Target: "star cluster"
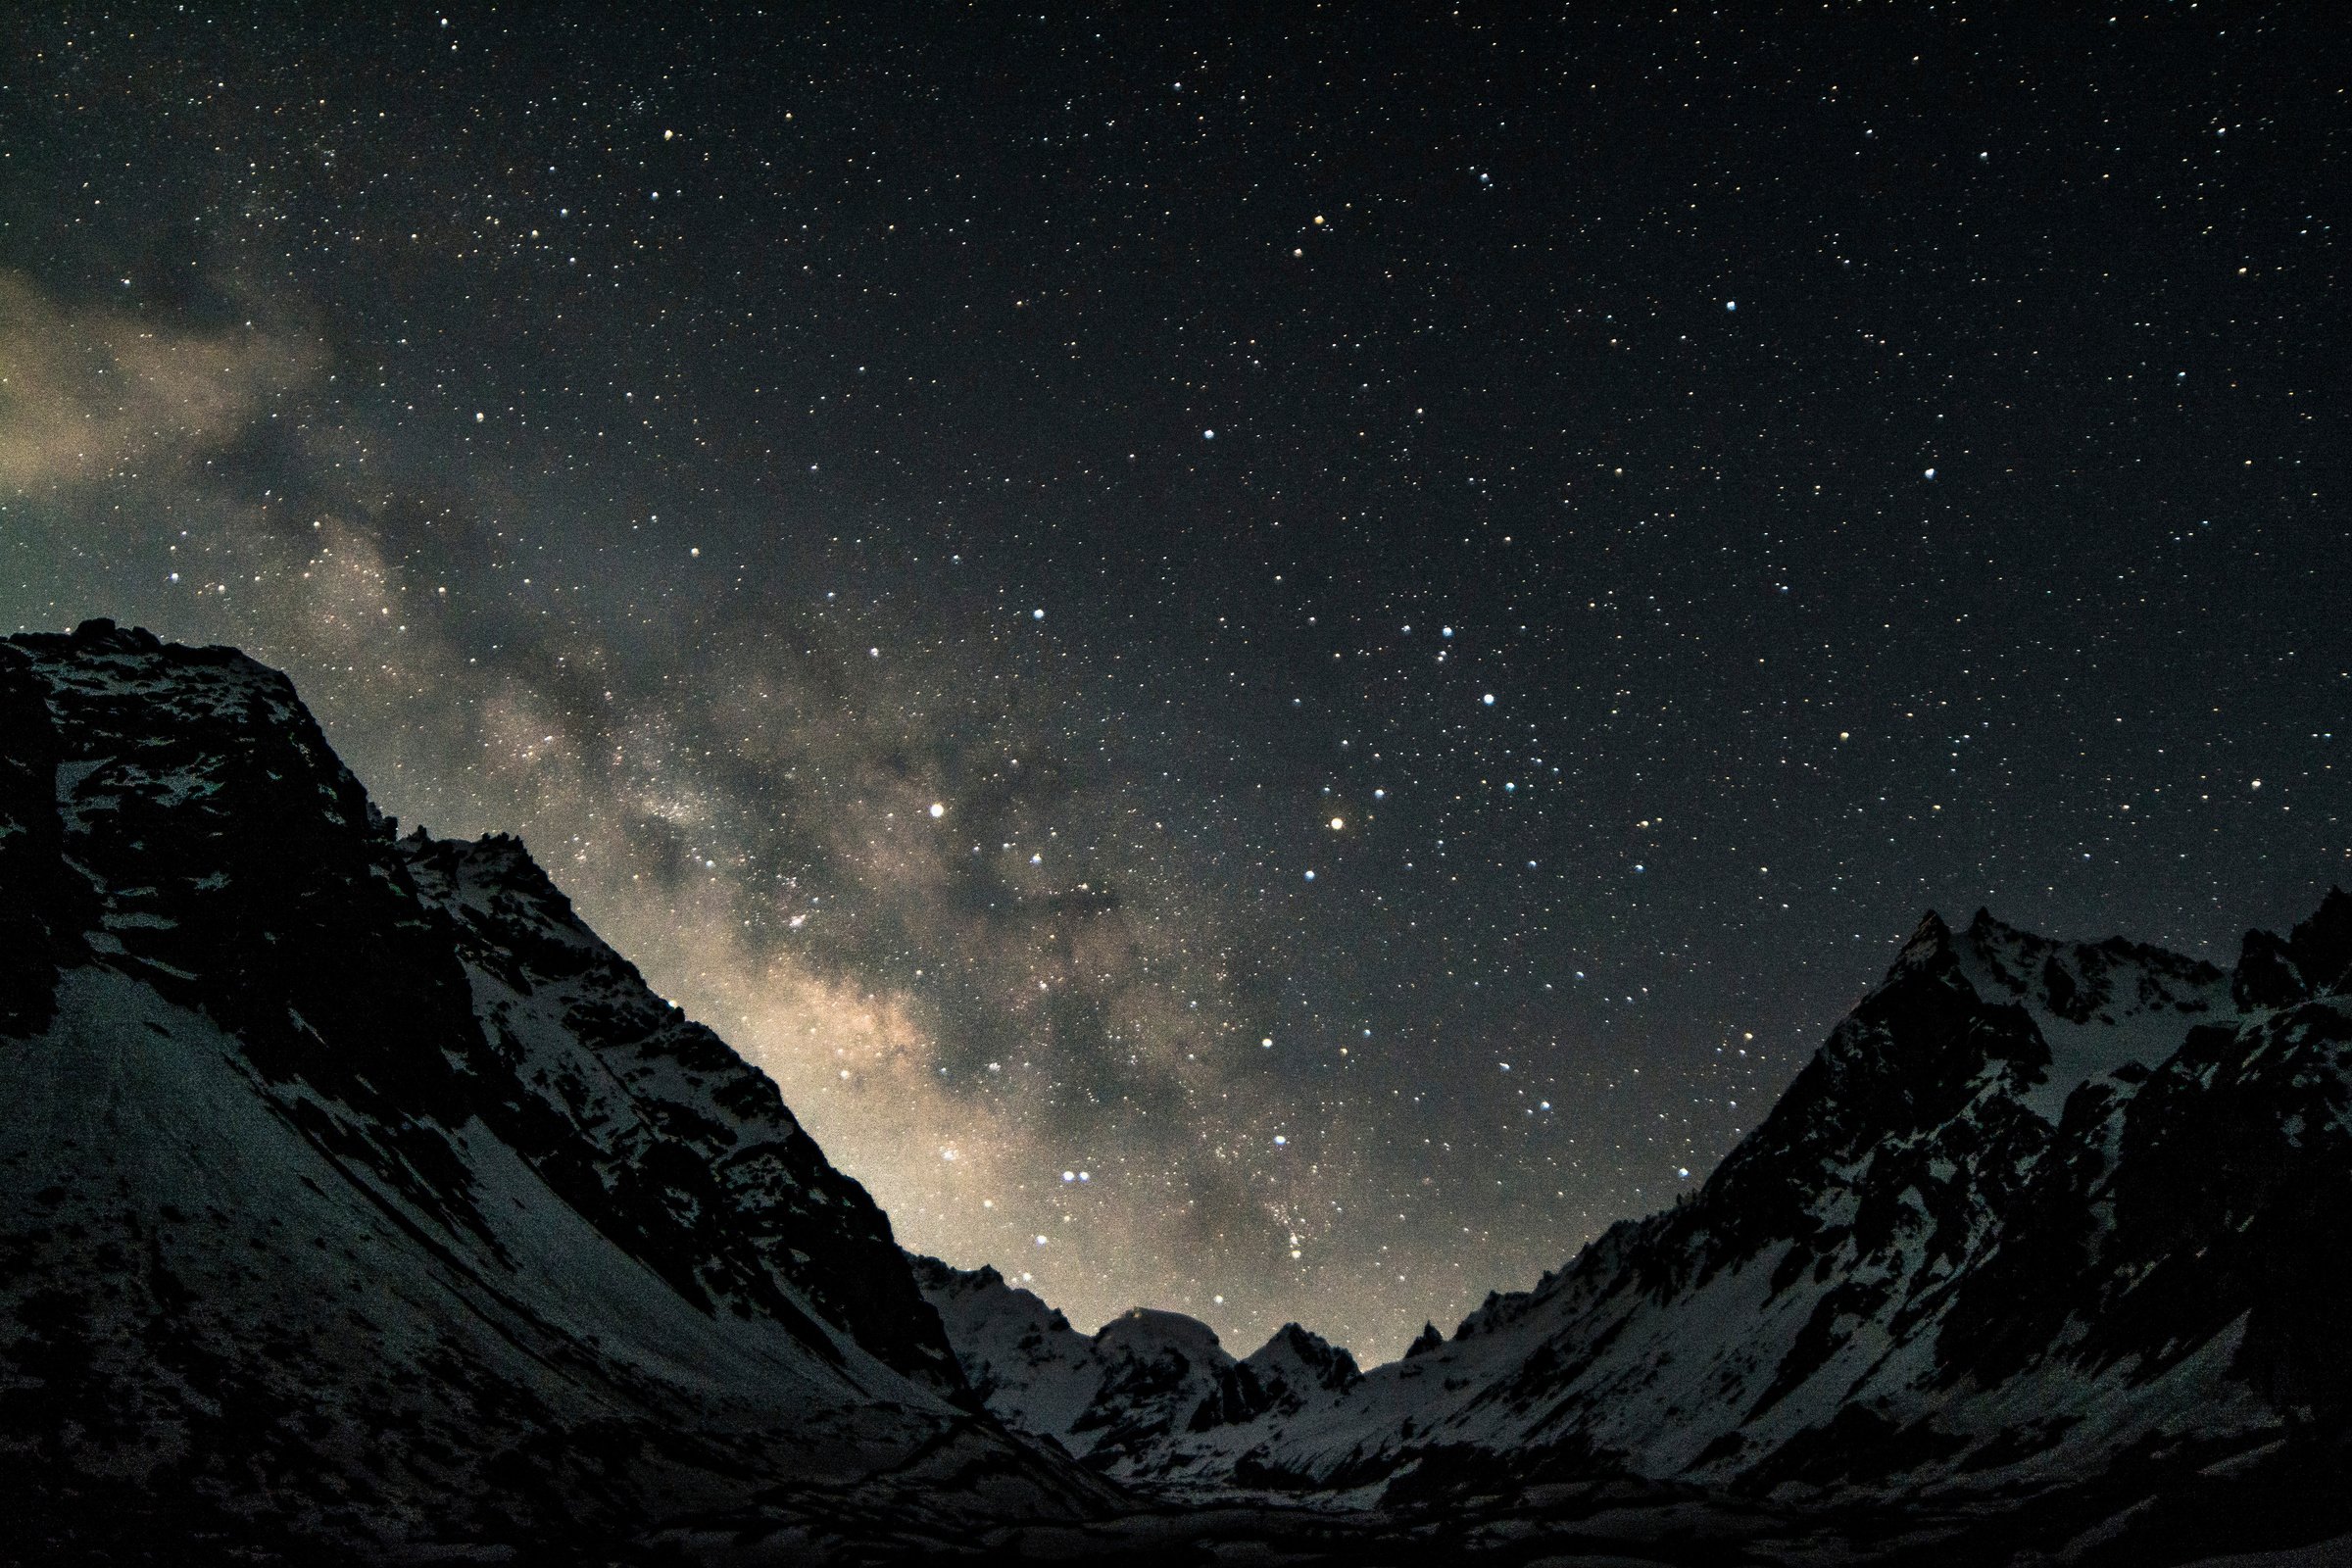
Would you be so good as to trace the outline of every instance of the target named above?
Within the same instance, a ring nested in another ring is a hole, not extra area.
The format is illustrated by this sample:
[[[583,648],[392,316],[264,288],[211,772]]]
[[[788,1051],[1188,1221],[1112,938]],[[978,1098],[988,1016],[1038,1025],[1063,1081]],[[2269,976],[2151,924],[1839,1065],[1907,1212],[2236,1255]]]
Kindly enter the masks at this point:
[[[875,1191],[906,1245],[1007,1271],[1089,1324],[1138,1301],[1192,1310],[1246,1347],[1290,1317],[1377,1356],[1704,1178],[1928,906],[2088,937],[2117,931],[2228,959],[2242,921],[2289,922],[2352,870],[2341,744],[2352,723],[2344,589],[2343,31],[2292,8],[2217,5],[2108,14],[1782,8],[1184,15],[1059,9],[730,11],[59,7],[12,18],[0,87],[0,623],[52,628],[100,612],[283,664],[385,808],[448,834],[515,829],[612,941],[770,1072],[834,1159]]]

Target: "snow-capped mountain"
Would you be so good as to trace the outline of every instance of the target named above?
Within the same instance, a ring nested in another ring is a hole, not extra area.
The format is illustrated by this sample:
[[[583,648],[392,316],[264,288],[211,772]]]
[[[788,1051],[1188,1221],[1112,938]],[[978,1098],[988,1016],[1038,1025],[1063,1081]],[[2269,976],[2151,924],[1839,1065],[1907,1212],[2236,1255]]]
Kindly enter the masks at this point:
[[[1007,1421],[1069,1443],[1083,1420],[1133,1434],[1108,1468],[1121,1475],[1390,1502],[1500,1494],[1613,1475],[1811,1506],[1931,1502],[1986,1516],[2094,1506],[2100,1517],[2169,1518],[2224,1479],[2260,1474],[2268,1506],[2322,1511],[2351,1457],[2352,1351],[2335,1319],[2352,1271],[2352,900],[2339,892],[2286,939],[2252,932],[2234,973],[2142,945],[2054,943],[1980,915],[1960,933],[1930,913],[1878,988],[1838,1027],[1768,1116],[1694,1194],[1665,1212],[1615,1226],[1528,1292],[1493,1296],[1446,1340],[1282,1407],[1219,1403],[1207,1392],[1231,1363],[1203,1357],[1151,1419],[1098,1370],[1103,1354],[1040,1303],[988,1275],[922,1274],[973,1383]]]
[[[2039,1082],[2025,1097],[2030,1106],[2053,1125],[2060,1119],[2066,1099],[2081,1083],[2132,1063],[2150,1068],[2180,1046],[2187,1023],[2228,1020],[2236,1014],[2229,974],[2208,963],[2118,938],[2094,945],[2054,941],[2006,926],[1982,909],[1953,943],[1953,955],[1972,989],[1985,1001],[2014,1001],[2025,1008],[2050,1051],[2052,1060]]]
[[[177,648],[97,621],[73,634],[0,641],[0,1463],[9,1475],[0,1560],[160,1551],[159,1561],[349,1547],[409,1556],[494,1543],[613,1542],[681,1515],[820,1497],[832,1515],[953,1529],[959,1520],[1087,1515],[1109,1494],[1062,1460],[1011,1439],[977,1409],[879,1209],[803,1133],[769,1080],[646,989],[511,839],[459,845],[396,834],[334,757],[285,678],[229,650]]]
[[[1232,1428],[1264,1430],[1257,1424],[1329,1408],[1362,1377],[1351,1356],[1296,1324],[1287,1325],[1248,1357],[1236,1360],[1206,1325],[1180,1312],[1136,1308],[1112,1320],[1088,1337],[1032,1293],[1008,1284],[993,1267],[963,1272],[929,1256],[913,1258],[917,1282],[943,1321],[973,1391],[1017,1431],[1052,1441],[1095,1469],[1132,1481],[1164,1476],[1177,1447],[1186,1437]]]
[[[2338,892],[2285,937],[2251,932],[2231,972],[2145,946],[2052,942],[1979,916],[1957,933],[1932,914],[1753,1133],[1674,1209],[1612,1227],[1561,1269],[1371,1371],[1295,1324],[1238,1360],[1193,1318],[1138,1309],[1088,1335],[995,1273],[905,1256],[863,1190],[829,1166],[764,1077],[649,990],[512,840],[402,839],[339,763],[284,678],[228,650],[190,650],[96,621],[72,635],[0,639],[0,1561],[484,1560],[510,1548],[564,1561],[1208,1560],[1526,1562],[1546,1552],[1737,1561],[2161,1561],[2352,1529],[2352,1348],[2335,1321],[2352,1275],[2352,899]]]

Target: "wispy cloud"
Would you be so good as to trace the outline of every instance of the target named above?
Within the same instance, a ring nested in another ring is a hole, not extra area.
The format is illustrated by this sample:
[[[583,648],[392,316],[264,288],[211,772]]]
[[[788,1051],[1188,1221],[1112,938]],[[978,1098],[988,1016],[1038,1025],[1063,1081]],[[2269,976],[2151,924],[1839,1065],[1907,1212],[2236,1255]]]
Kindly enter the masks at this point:
[[[147,471],[150,477],[169,474],[243,431],[275,401],[300,388],[318,370],[319,354],[301,338],[248,324],[209,330],[152,323],[125,310],[63,304],[21,273],[0,271],[0,485],[25,489]]]

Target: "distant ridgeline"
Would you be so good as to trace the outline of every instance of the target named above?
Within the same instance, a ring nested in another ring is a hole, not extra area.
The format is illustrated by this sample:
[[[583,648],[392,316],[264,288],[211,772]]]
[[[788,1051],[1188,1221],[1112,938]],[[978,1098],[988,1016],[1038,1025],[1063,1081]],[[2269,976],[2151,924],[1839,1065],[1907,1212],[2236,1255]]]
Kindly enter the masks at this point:
[[[2286,938],[2252,932],[2232,972],[2132,943],[2053,943],[1980,915],[1959,933],[1932,914],[1760,1125],[1674,1209],[1613,1227],[1563,1268],[1371,1371],[1295,1324],[1238,1361],[1192,1318],[1139,1309],[1087,1336],[1000,1275],[904,1255],[866,1193],[828,1164],[762,1075],[649,991],[513,841],[396,837],[277,672],[93,621],[72,634],[0,640],[0,1559],[25,1561],[576,1560],[722,1563],[1062,1560],[1523,1563],[1547,1553],[1716,1561],[2166,1561],[2352,1530],[2352,1344],[2340,1322],[2352,1258],[2352,900],[2337,892]]]

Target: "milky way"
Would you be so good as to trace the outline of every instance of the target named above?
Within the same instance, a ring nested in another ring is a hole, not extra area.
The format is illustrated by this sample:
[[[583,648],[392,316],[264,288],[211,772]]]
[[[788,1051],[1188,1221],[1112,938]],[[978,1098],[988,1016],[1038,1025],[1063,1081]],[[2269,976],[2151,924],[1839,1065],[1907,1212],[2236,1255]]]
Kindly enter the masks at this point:
[[[384,808],[446,835],[513,829],[650,980],[764,1065],[836,1162],[871,1186],[907,1245],[1024,1278],[1086,1325],[1138,1301],[1195,1311],[1243,1348],[1293,1317],[1377,1357],[1704,1177],[1927,906],[2228,956],[2247,913],[2283,927],[2352,870],[2340,739],[2352,725],[2345,583],[2341,27],[2229,6],[2142,15],[1812,22],[1753,11],[1537,24],[1474,10],[1423,22],[1178,24],[1057,10],[896,21],[806,10],[662,24],[638,12],[188,15],[164,7],[11,19],[0,108],[0,624],[56,628],[100,613],[282,664]]]

